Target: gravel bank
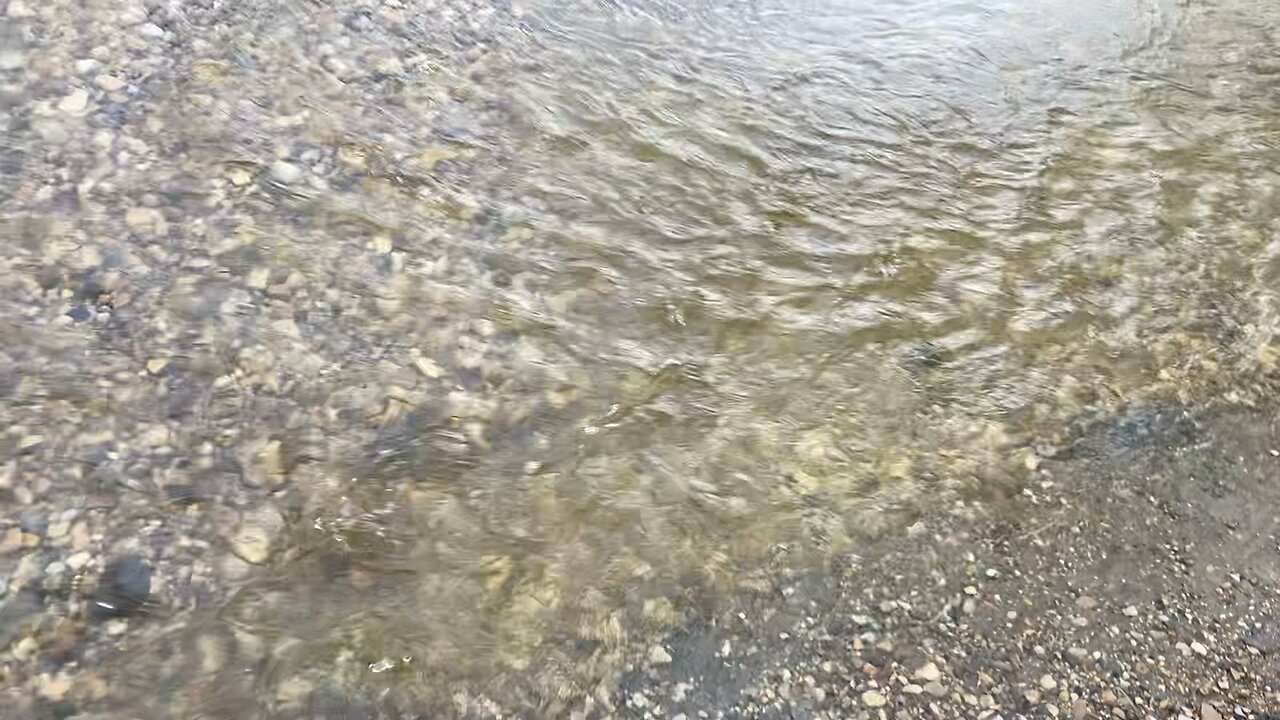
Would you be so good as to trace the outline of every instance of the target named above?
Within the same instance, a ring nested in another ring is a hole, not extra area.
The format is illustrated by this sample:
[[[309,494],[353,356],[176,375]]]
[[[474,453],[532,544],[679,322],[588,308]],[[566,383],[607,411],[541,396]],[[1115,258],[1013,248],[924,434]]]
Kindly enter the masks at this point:
[[[1192,414],[1178,408],[1144,409],[1098,427],[1067,448],[1042,448],[1024,489],[1013,499],[957,507],[954,513],[922,518],[901,538],[873,545],[836,572],[799,575],[772,595],[750,599],[669,640],[624,682],[620,712],[626,717],[833,718],[1191,718],[1202,720],[1275,717],[1280,705],[1280,464],[1280,425],[1273,410],[1239,409]]]

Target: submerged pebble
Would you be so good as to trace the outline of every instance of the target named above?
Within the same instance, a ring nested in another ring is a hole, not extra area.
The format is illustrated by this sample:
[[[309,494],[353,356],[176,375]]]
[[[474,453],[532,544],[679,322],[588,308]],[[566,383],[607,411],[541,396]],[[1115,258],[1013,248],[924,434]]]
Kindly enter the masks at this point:
[[[142,610],[150,597],[151,592],[152,570],[140,556],[129,555],[110,562],[100,576],[97,590],[94,595],[91,608],[95,616],[102,618],[130,616]]]

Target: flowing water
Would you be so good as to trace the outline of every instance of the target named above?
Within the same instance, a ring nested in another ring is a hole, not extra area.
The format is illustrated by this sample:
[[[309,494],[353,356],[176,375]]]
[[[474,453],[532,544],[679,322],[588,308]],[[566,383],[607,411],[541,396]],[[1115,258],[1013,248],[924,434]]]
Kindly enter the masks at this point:
[[[306,697],[363,698],[384,708],[529,706],[550,714],[604,700],[616,669],[715,597],[767,588],[773,569],[818,566],[928,509],[1013,492],[1029,464],[1068,438],[1072,424],[1140,402],[1245,399],[1274,362],[1280,163],[1280,4],[1242,0],[846,0],[430,2],[177,2],[147,9],[162,35],[134,30],[113,3],[58,4],[6,31],[26,63],[3,71],[8,131],[0,146],[5,377],[4,407],[20,427],[45,426],[51,447],[81,461],[106,442],[115,454],[76,482],[136,490],[114,521],[192,549],[207,594],[163,611],[109,672],[127,706],[162,717],[302,714]],[[125,90],[91,80],[88,107],[67,100],[79,58],[101,56],[131,83]],[[193,486],[201,501],[180,511],[148,500],[168,486]]]

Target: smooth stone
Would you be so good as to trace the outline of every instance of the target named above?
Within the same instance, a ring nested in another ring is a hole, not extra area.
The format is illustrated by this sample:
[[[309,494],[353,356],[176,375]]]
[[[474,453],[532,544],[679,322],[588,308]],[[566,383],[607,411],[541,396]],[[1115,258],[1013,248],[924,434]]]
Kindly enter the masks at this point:
[[[282,183],[289,184],[299,181],[303,175],[303,171],[298,165],[283,161],[275,161],[271,167],[271,173],[274,179]]]
[[[150,597],[151,589],[151,569],[139,555],[128,555],[111,562],[103,571],[91,607],[93,613],[100,618],[105,618],[132,615],[141,610]]]
[[[89,98],[88,91],[82,88],[77,88],[61,99],[58,104],[58,109],[64,113],[73,114],[78,114],[82,113],[87,109]]]
[[[117,76],[106,73],[96,75],[94,82],[98,87],[107,92],[116,92],[127,87],[127,82]]]
[[[0,50],[0,71],[23,69],[26,65],[26,56],[23,52],[16,50]]]

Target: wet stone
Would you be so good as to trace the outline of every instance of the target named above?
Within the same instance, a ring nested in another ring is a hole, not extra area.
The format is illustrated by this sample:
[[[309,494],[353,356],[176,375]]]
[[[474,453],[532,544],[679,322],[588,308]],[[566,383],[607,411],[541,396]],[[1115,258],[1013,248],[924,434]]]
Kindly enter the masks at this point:
[[[81,87],[72,91],[61,100],[58,104],[58,109],[65,113],[75,115],[83,113],[87,108],[89,97],[88,92]]]
[[[142,609],[150,597],[152,576],[150,568],[140,556],[129,555],[113,561],[103,571],[91,607],[92,614],[101,619],[134,615]]]
[[[277,161],[271,165],[271,174],[274,179],[282,183],[287,184],[295,183],[301,180],[303,176],[303,170],[295,164],[283,161]]]
[[[190,484],[172,484],[165,487],[165,494],[168,501],[177,505],[192,505],[199,501],[198,495],[194,486]]]
[[[48,516],[44,513],[35,509],[30,509],[25,511],[20,515],[19,526],[23,533],[29,533],[39,535],[43,535],[47,530],[49,526]]]

